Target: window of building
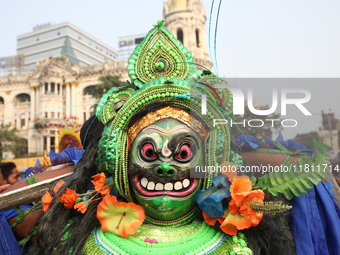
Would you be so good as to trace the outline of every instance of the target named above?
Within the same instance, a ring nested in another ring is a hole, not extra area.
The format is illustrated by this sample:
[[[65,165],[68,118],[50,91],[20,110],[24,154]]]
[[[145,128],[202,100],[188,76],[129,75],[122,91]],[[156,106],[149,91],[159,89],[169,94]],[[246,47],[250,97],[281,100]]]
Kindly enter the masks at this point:
[[[196,38],[196,45],[197,47],[201,47],[200,38],[199,31],[197,28],[195,32]]]
[[[48,94],[48,83],[45,83],[45,94]]]
[[[48,114],[49,113],[45,112],[45,118],[48,118]]]
[[[55,90],[55,84],[53,81],[51,84],[51,94],[54,94]]]
[[[177,39],[183,44],[184,37],[183,32],[183,31],[180,27],[177,31]]]
[[[58,31],[57,35],[60,35],[60,32]]]
[[[21,157],[28,154],[28,141],[25,139],[21,139],[20,144],[20,145],[17,149],[18,156]]]
[[[44,135],[43,140],[44,145],[43,146],[44,150],[47,150],[47,137],[45,136]]]
[[[49,137],[50,141],[50,146],[49,150],[53,151],[54,153],[55,151],[55,136],[51,136]]]
[[[60,112],[58,112],[58,118],[60,118]]]
[[[30,102],[30,96],[27,94],[22,93],[22,94],[17,95],[15,98],[16,101],[19,102]]]
[[[21,128],[25,126],[25,119],[22,119],[20,120],[21,124]]]
[[[78,37],[80,41],[81,39],[80,35],[79,37]]]
[[[54,118],[55,117],[55,113],[53,112],[51,112],[51,118]]]
[[[36,40],[39,41],[39,37],[38,36]]]

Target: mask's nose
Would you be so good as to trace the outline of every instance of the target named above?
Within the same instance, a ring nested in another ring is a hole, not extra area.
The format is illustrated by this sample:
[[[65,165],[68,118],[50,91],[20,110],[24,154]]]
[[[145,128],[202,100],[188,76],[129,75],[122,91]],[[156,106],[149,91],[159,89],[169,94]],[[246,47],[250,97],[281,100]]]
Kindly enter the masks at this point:
[[[160,177],[171,177],[175,175],[176,175],[177,171],[171,166],[170,167],[170,163],[162,163],[154,170],[154,174]]]

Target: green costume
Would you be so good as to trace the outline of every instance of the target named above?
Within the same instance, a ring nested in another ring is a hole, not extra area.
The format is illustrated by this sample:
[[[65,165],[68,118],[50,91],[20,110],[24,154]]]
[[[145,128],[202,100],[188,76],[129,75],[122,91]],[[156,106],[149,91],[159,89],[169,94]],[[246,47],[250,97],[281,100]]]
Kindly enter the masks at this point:
[[[97,164],[101,171],[106,171],[113,175],[114,182],[120,194],[130,202],[135,202],[144,208],[146,216],[145,223],[132,235],[127,239],[96,229],[88,238],[84,250],[88,254],[198,254],[202,253],[221,254],[252,254],[251,250],[247,248],[242,233],[239,241],[208,225],[204,222],[196,219],[199,212],[195,199],[195,193],[199,190],[209,188],[214,173],[210,173],[203,179],[190,179],[190,168],[196,165],[219,165],[229,159],[230,138],[228,126],[213,127],[213,119],[224,118],[230,114],[232,103],[231,93],[225,90],[220,92],[223,101],[216,103],[214,96],[208,100],[210,113],[201,116],[201,97],[191,97],[191,94],[213,93],[208,87],[222,81],[210,73],[196,70],[190,53],[163,25],[160,20],[135,50],[129,60],[128,71],[132,83],[126,88],[113,88],[102,97],[97,109],[97,117],[106,126],[99,147]],[[131,174],[131,165],[143,168],[134,175]]]
[[[197,70],[190,52],[163,26],[163,20],[159,22],[136,48],[128,62],[128,72],[131,80],[126,87],[114,87],[101,98],[95,115],[104,127],[101,139],[93,138],[71,177],[56,195],[60,203],[54,203],[43,219],[37,235],[43,242],[36,247],[36,254],[42,254],[46,252],[98,254],[246,254],[253,254],[247,243],[257,252],[292,252],[294,247],[291,235],[285,224],[284,215],[263,219],[263,214],[280,212],[292,208],[281,203],[279,198],[276,202],[264,201],[264,190],[275,196],[282,194],[288,199],[306,192],[321,180],[322,174],[318,173],[282,172],[272,172],[258,178],[240,178],[230,171],[224,175],[219,171],[202,171],[199,176],[190,176],[195,166],[239,167],[243,164],[242,157],[231,150],[230,131],[228,125],[213,125],[216,119],[234,120],[232,113],[232,93],[227,89],[219,89],[214,85],[227,83],[207,70]],[[326,150],[319,146],[318,153],[310,158],[301,151],[292,152],[275,143],[285,153],[302,155],[297,164],[316,167],[327,163]],[[207,114],[201,114],[202,94],[207,96]],[[52,222],[62,214],[59,220],[54,228],[61,230],[55,236]],[[294,169],[289,160],[282,163],[290,169]],[[95,189],[88,190],[91,175]],[[114,188],[109,186],[112,181]],[[216,228],[219,221],[220,229]]]

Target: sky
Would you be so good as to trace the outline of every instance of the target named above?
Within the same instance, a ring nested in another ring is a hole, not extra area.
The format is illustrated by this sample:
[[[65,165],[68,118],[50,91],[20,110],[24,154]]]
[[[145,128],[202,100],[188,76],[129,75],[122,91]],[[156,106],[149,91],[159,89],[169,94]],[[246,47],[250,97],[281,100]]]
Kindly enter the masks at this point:
[[[211,56],[216,56],[216,60],[212,59],[215,67],[215,71],[218,75],[232,79],[247,78],[340,78],[340,1],[336,0],[256,0],[221,1],[219,15],[217,15],[219,0],[200,0],[205,5],[208,21],[211,13],[210,40],[210,50]],[[99,0],[95,1],[85,0],[62,0],[54,1],[32,0],[28,1],[14,0],[9,1],[1,0],[0,16],[2,21],[0,27],[0,57],[16,55],[16,37],[26,33],[32,32],[34,25],[48,23],[59,24],[67,21],[101,41],[118,50],[118,37],[147,33],[158,20],[162,18],[163,0],[146,0],[142,1],[132,0]],[[340,91],[340,86],[324,86],[321,81],[321,86],[311,87],[313,104],[311,112],[315,113],[314,118],[309,125],[298,127],[287,131],[287,138],[291,138],[295,134],[316,130],[320,127],[321,115],[321,110],[335,112],[335,116],[340,118],[340,107],[337,99]],[[262,104],[271,104],[268,88],[259,86],[251,89],[256,90],[257,100]],[[207,21],[207,33],[209,36],[209,25]],[[218,17],[218,24],[216,28],[216,17]],[[211,12],[212,1],[214,5]]]

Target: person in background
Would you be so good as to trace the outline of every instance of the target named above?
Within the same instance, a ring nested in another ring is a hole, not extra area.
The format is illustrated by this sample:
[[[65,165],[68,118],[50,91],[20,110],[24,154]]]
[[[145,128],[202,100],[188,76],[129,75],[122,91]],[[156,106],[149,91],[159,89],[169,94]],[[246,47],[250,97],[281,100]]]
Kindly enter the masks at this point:
[[[1,168],[0,171],[0,193],[5,190],[9,187],[11,186],[8,184],[3,184],[3,176],[1,172]]]
[[[3,184],[10,184],[12,185],[18,182],[21,177],[21,176],[16,166],[13,162],[3,162],[5,163],[0,163],[1,172],[3,176]]]

